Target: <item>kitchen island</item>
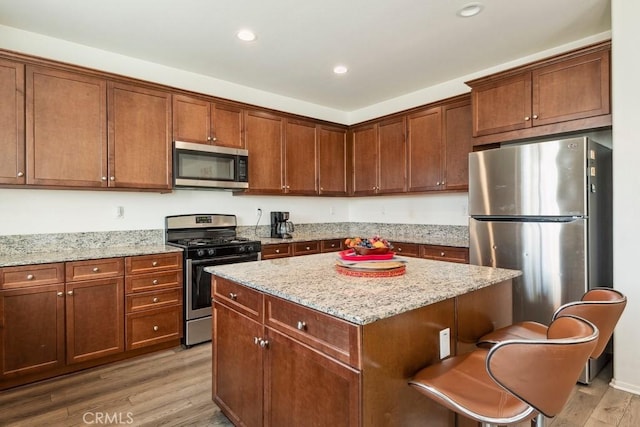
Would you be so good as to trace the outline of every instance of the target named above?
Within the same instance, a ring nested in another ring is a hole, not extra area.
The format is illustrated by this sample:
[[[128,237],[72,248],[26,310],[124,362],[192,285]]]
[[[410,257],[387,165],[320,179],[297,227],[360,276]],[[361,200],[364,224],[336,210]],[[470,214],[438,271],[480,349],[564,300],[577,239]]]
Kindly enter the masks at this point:
[[[409,426],[414,425],[451,426],[455,424],[455,415],[409,388],[406,381],[420,369],[439,360],[441,352],[455,354],[469,351],[478,337],[494,328],[509,324],[511,320],[511,279],[520,275],[517,271],[402,257],[406,264],[406,274],[397,277],[364,278],[341,275],[335,269],[336,253],[331,253],[220,266],[206,268],[212,274],[213,316],[213,399],[236,425],[260,426],[337,425],[354,426]],[[441,330],[448,333],[441,347]]]

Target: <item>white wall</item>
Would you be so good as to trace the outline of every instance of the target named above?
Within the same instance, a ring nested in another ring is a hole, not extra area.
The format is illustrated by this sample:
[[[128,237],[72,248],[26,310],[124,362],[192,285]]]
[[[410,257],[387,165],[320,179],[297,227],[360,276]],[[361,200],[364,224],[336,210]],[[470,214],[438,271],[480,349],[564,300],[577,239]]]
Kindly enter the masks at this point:
[[[628,296],[628,306],[615,332],[614,347],[614,379],[611,384],[615,387],[640,394],[640,342],[637,324],[640,320],[640,282],[637,265],[638,261],[638,248],[640,244],[640,195],[640,174],[637,166],[640,155],[640,86],[637,81],[640,76],[640,61],[637,44],[640,39],[640,28],[637,23],[640,12],[640,1],[612,0],[613,49],[612,60],[613,77],[612,81],[613,93],[613,114],[614,212],[614,286]]]

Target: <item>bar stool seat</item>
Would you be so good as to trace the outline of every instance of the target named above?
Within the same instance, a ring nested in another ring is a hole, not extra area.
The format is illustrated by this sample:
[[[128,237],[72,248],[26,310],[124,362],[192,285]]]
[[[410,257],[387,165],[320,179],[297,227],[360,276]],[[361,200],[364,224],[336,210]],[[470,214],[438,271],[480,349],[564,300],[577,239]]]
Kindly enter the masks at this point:
[[[552,417],[562,410],[585,364],[597,343],[598,329],[586,320],[571,316],[564,316],[555,320],[546,330],[545,338],[540,340],[510,340],[501,342],[488,349],[478,349],[470,353],[449,358],[421,370],[408,382],[416,390],[451,410],[481,423],[485,426],[510,425],[537,418],[544,423],[543,416]]]
[[[611,288],[594,288],[585,293],[580,301],[572,302],[563,305],[557,309],[552,317],[552,321],[562,316],[571,315],[585,319],[594,324],[599,330],[599,341],[590,358],[598,358],[604,350],[626,305],[627,299],[622,293]],[[477,347],[489,348],[499,342],[514,339],[544,339],[547,333],[547,326],[536,322],[524,321],[498,329],[483,336],[477,342]]]

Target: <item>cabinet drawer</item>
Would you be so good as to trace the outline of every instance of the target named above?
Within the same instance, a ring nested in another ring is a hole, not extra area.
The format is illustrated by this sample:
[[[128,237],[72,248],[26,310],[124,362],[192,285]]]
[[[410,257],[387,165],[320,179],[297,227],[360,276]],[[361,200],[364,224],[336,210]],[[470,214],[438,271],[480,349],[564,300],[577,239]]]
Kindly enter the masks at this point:
[[[329,240],[323,240],[321,243],[321,252],[332,252],[339,251],[343,249],[343,239],[333,239]]]
[[[64,283],[64,263],[56,263],[54,264],[44,264],[24,266],[8,267],[0,268],[0,289],[9,289],[51,284]]]
[[[182,306],[169,307],[137,312],[125,315],[127,319],[126,332],[126,344],[127,350],[130,350],[180,338],[182,337]]]
[[[127,275],[144,273],[148,273],[156,271],[163,271],[177,269],[182,269],[182,253],[169,253],[167,254],[157,254],[131,257],[127,257],[125,261]]]
[[[464,248],[443,246],[423,245],[421,248],[421,257],[429,259],[462,263],[468,263],[468,249]]]
[[[101,259],[81,261],[67,262],[65,267],[66,269],[66,281],[70,282],[112,277],[121,276],[124,274],[124,262],[123,258],[108,258],[106,259]]]
[[[360,366],[359,356],[360,330],[358,326],[342,320],[278,298],[265,295],[265,325],[296,339],[334,358],[357,368]]]
[[[262,246],[262,259],[271,259],[275,258],[288,257],[293,255],[292,249],[291,245],[287,243],[288,244],[271,244]]]
[[[181,305],[183,289],[181,288],[176,288],[165,290],[148,292],[144,292],[128,295],[126,298],[126,312],[128,313],[164,307],[168,306]]]
[[[304,242],[298,242],[293,244],[294,248],[293,249],[293,255],[296,256],[320,253],[320,241],[306,241]]]
[[[419,257],[419,245],[414,243],[395,242],[391,242],[393,248],[392,250],[398,255],[406,256],[411,257]]]
[[[262,321],[263,307],[263,293],[217,276],[213,276],[213,290],[212,294],[214,300],[233,308],[251,318],[260,322]]]
[[[182,270],[174,270],[176,271],[164,272],[155,272],[144,274],[129,276],[125,278],[125,290],[127,294],[131,293],[152,291],[153,290],[177,287],[182,288],[183,280],[183,274]]]

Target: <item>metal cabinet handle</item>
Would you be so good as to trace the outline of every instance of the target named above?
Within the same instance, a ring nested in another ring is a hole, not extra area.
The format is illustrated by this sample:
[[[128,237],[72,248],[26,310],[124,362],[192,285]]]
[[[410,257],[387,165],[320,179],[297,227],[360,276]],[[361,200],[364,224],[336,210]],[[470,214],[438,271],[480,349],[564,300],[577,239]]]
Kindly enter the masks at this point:
[[[72,290],[68,290],[70,291],[67,291],[67,295],[72,296],[73,295],[73,291]]]
[[[297,324],[297,329],[302,331],[306,330],[306,322],[302,321],[298,321]]]
[[[159,264],[158,263],[157,261],[153,261],[152,264],[153,267],[155,267]]]
[[[213,141],[217,141],[217,137],[214,136],[212,139]]]
[[[440,255],[440,256],[444,257],[445,256],[445,252],[441,252]]]
[[[102,176],[101,179],[103,181],[107,181],[107,177],[106,176]]]
[[[259,337],[254,337],[254,344],[259,345],[261,340]]]
[[[310,250],[310,247],[308,246],[306,246],[306,250]]]
[[[153,285],[156,285],[160,282],[156,279],[154,279],[152,282]]]
[[[538,119],[538,115],[533,114],[535,115],[531,116],[534,118],[532,119]]]
[[[260,346],[260,347],[264,348],[268,348],[269,344],[269,341],[267,340],[261,339],[259,344]]]
[[[154,325],[153,328],[154,331],[158,331],[159,329],[160,328],[156,325]]]
[[[64,294],[64,292],[57,292],[57,296],[62,297]]]
[[[26,277],[27,280],[32,280],[34,279],[34,275],[32,274],[28,274]]]
[[[24,176],[24,173],[23,172],[19,172],[18,171],[17,176],[20,177]]]
[[[231,292],[230,294],[229,292],[229,298],[234,301],[238,300],[237,299],[237,294]]]
[[[98,272],[100,271],[99,267],[94,267],[92,270],[92,271],[97,273]]]
[[[396,248],[397,253],[398,252],[402,252],[402,248],[401,247],[397,247],[399,248]]]
[[[207,141],[212,141],[212,137],[210,136],[208,136],[207,139]]]
[[[152,301],[154,303],[156,303],[160,300],[156,297],[154,297]]]
[[[115,181],[115,176],[111,176],[110,179],[111,181]]]
[[[280,250],[278,249],[275,250],[276,253],[280,253]]]
[[[525,116],[524,119],[525,121],[529,121],[530,119],[530,117],[529,116]]]

